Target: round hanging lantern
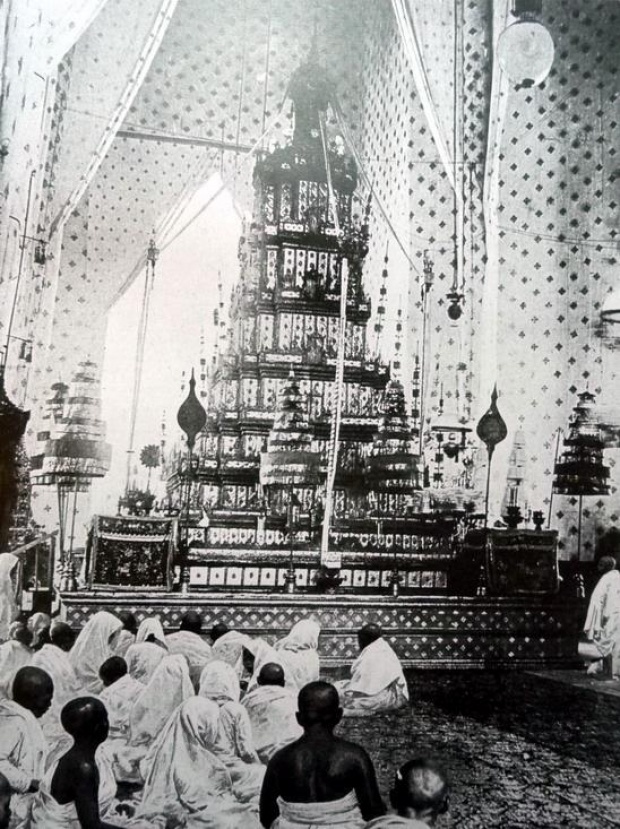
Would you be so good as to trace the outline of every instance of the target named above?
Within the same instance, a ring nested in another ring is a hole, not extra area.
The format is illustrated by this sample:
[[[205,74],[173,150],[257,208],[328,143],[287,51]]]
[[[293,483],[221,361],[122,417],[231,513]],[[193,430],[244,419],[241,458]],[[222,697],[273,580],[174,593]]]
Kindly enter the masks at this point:
[[[508,26],[500,36],[497,44],[499,63],[503,72],[507,75],[510,80],[521,87],[527,88],[541,85],[548,76],[553,64],[555,50],[553,40],[550,33],[541,23],[531,20],[521,20]]]

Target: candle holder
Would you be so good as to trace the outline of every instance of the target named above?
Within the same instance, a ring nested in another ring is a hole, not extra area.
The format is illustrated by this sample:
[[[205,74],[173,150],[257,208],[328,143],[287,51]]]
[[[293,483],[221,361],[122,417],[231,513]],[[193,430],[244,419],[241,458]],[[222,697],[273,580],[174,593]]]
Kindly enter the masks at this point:
[[[296,582],[295,569],[289,568],[285,574],[285,592],[288,594],[294,594],[296,587]]]
[[[391,571],[388,584],[390,588],[393,597],[398,597],[402,580],[398,570],[396,568]]]

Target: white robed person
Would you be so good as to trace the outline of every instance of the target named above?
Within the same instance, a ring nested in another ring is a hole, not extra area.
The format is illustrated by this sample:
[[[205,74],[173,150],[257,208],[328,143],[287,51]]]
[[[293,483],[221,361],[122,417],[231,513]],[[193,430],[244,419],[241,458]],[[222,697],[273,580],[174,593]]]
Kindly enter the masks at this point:
[[[194,694],[186,660],[181,655],[168,655],[159,664],[149,682],[136,698],[129,714],[128,736],[125,745],[119,735],[110,745],[110,752],[113,758],[115,778],[120,782],[140,782],[142,778],[140,768],[141,762],[173,712],[187,699]]]
[[[146,687],[128,674],[125,660],[119,656],[114,656],[107,659],[100,668],[100,675],[105,688],[99,696],[100,701],[104,703],[108,714],[109,724],[109,734],[106,746],[111,746],[115,740],[120,740],[121,746],[127,744],[129,737],[129,723],[131,712],[137,700]]]
[[[0,645],[0,697],[10,699],[13,680],[18,670],[29,664],[32,658],[32,652],[29,646],[31,635],[24,624],[20,622],[13,622],[9,628],[9,637],[7,641]]]
[[[285,687],[284,673],[282,666],[272,663],[266,663],[260,670],[256,687],[245,695],[242,703],[249,715],[254,745],[259,757],[263,763],[267,764],[276,751],[301,736],[303,730],[297,720],[297,695],[292,689]]]
[[[227,625],[222,622],[217,622],[211,629],[210,634],[212,642],[212,659],[222,661],[232,666],[237,672],[238,676],[242,676],[243,668],[242,656],[244,647],[250,639],[248,635],[238,631],[229,629]]]
[[[358,631],[358,641],[361,652],[351,666],[351,679],[335,683],[340,693],[345,714],[399,709],[409,705],[409,694],[407,685],[399,659],[387,641],[383,638],[381,628],[374,624],[367,624]]]
[[[298,689],[309,683],[319,679],[320,667],[320,661],[318,651],[318,644],[321,627],[318,621],[310,618],[298,621],[291,629],[288,635],[276,642],[275,649],[284,663],[290,682],[295,684]]]
[[[204,668],[213,658],[212,647],[201,637],[202,617],[195,611],[190,610],[182,616],[179,631],[166,635],[166,643],[170,654],[180,654],[184,656],[188,663],[192,683],[198,688],[201,673]]]
[[[114,637],[122,628],[122,622],[114,615],[106,611],[100,611],[91,616],[80,632],[71,650],[69,658],[76,674],[78,683],[81,693],[99,694],[103,689],[103,684],[99,676],[99,669],[105,660],[114,654]]]
[[[26,829],[29,825],[29,818],[33,796],[43,775],[49,751],[49,747],[39,723],[40,719],[50,707],[53,696],[53,683],[48,674],[40,669],[27,666],[18,671],[13,682],[12,699],[0,699],[0,771],[8,781],[14,793],[11,803],[13,815],[12,826]]]
[[[135,679],[145,684],[149,682],[159,664],[169,652],[163,628],[159,618],[152,617],[144,620],[139,624],[135,643],[128,647],[124,655],[130,675]]]
[[[220,708],[218,738],[214,748],[215,753],[224,763],[231,775],[237,796],[247,802],[258,800],[265,770],[257,755],[253,742],[252,729],[248,713],[240,701],[240,689],[238,677],[233,667],[217,660],[208,664],[203,671],[200,679],[199,696],[209,699],[217,704]]]
[[[75,634],[68,624],[61,622],[54,622],[50,629],[50,642],[45,644],[33,655],[31,664],[46,671],[51,677],[54,685],[54,695],[52,705],[49,710],[41,719],[41,726],[48,741],[52,745],[65,736],[60,721],[60,713],[65,704],[79,695],[79,681],[75,670],[70,658],[70,652],[75,641]]]
[[[9,628],[11,624],[16,618],[18,610],[17,599],[17,592],[18,588],[17,581],[19,560],[18,557],[10,553],[0,553],[0,642],[8,640],[9,636]]]
[[[606,678],[620,677],[620,573],[617,568],[616,559],[612,556],[603,556],[598,562],[598,571],[601,575],[592,593],[584,626],[584,632],[589,642],[579,646],[580,654],[592,662],[587,672],[593,674],[599,673]]]
[[[256,803],[242,803],[236,795],[231,776],[225,764],[215,753],[215,746],[218,741],[220,708],[215,702],[202,697],[192,697],[175,711],[151,748],[144,762],[146,773],[142,799],[135,816],[147,821],[155,829],[163,829],[168,821],[175,820],[189,829],[259,829]]]

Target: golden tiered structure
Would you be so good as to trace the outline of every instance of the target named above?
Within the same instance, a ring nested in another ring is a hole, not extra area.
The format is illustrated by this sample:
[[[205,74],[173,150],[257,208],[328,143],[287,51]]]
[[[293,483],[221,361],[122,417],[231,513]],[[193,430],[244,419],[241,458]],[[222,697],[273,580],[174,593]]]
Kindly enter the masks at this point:
[[[390,379],[389,367],[369,355],[368,334],[371,306],[363,285],[363,267],[368,248],[368,209],[356,207],[357,168],[339,140],[327,141],[324,117],[330,100],[330,83],[313,59],[294,74],[289,87],[295,117],[293,140],[258,160],[254,171],[255,203],[253,218],[239,243],[240,277],[231,305],[231,337],[209,371],[208,419],[191,464],[195,503],[205,504],[206,518],[188,532],[187,562],[192,587],[261,589],[288,586],[289,590],[332,589],[359,592],[445,590],[456,525],[455,517],[421,512],[421,474],[401,383]],[[188,480],[189,462],[180,478]]]

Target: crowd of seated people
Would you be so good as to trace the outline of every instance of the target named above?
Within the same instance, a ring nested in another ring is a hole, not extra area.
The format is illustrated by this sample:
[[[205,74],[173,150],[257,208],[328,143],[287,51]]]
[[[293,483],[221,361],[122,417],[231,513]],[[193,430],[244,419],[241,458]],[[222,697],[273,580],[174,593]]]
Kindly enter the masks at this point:
[[[13,623],[0,650],[0,829],[105,829],[109,827],[184,829],[294,829],[308,825],[349,827],[430,826],[447,805],[447,783],[441,770],[424,760],[415,760],[398,770],[390,798],[395,814],[386,816],[370,758],[363,748],[333,733],[341,717],[408,706],[407,686],[398,659],[375,625],[359,631],[360,655],[340,689],[319,679],[319,622],[302,619],[275,645],[217,624],[204,636],[200,614],[187,612],[177,632],[166,634],[155,616],[138,622],[130,612],[117,616],[102,610],[90,618],[76,637],[69,626],[38,613],[26,623]]]

